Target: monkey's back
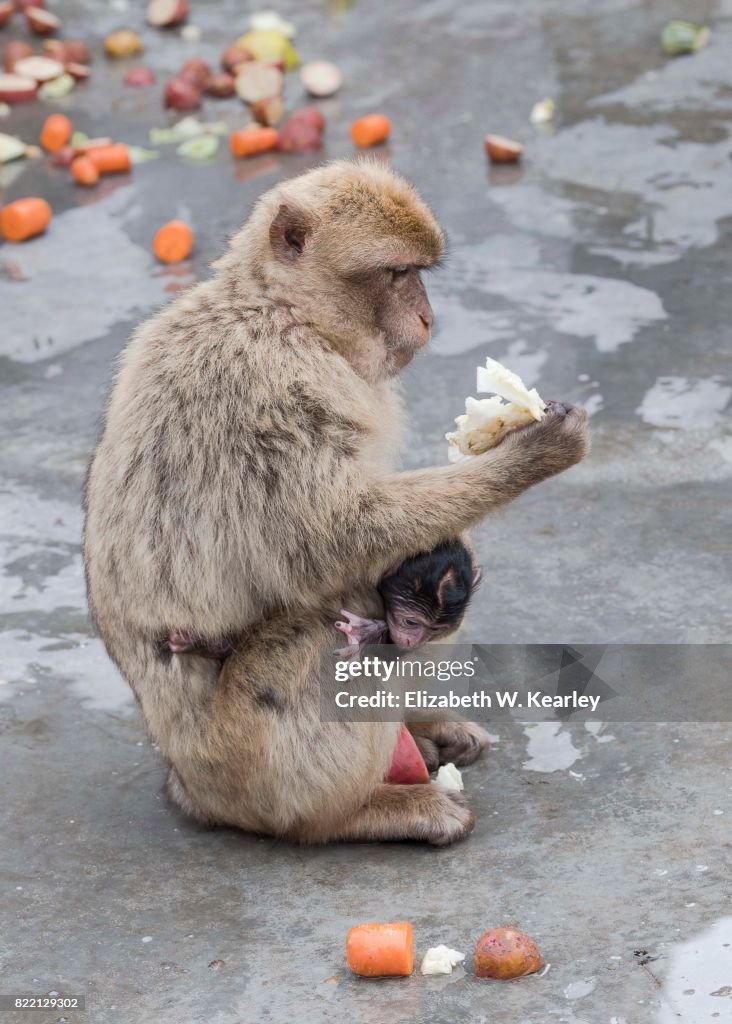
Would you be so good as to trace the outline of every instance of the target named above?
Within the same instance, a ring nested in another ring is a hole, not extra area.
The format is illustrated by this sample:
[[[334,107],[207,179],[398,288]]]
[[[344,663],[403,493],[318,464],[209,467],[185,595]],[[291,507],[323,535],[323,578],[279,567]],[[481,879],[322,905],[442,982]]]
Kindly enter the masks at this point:
[[[344,514],[364,475],[384,470],[398,448],[400,405],[389,385],[371,386],[354,373],[346,361],[304,325],[296,323],[287,307],[232,303],[215,279],[196,287],[141,326],[124,351],[108,405],[104,430],[87,478],[85,553],[90,605],[105,640],[135,630],[152,638],[190,623],[203,634],[242,630],[266,613],[297,601],[302,578],[327,581],[330,567],[318,559],[317,535],[328,528],[328,516]]]

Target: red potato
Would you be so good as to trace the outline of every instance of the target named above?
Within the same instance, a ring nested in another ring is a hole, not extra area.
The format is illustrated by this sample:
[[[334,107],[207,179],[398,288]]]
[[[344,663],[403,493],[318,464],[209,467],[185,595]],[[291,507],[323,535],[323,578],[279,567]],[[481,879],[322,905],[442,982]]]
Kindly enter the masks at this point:
[[[491,162],[497,164],[515,163],[520,160],[523,150],[523,146],[517,142],[501,136],[495,135],[486,135],[484,142],[486,152]]]
[[[61,19],[51,12],[45,10],[44,8],[36,6],[25,7],[25,14],[28,25],[31,31],[38,35],[44,35],[51,34],[61,29]]]
[[[124,81],[126,85],[134,87],[147,87],[155,84],[157,79],[155,73],[150,69],[143,67],[137,67],[129,70],[125,76]]]
[[[73,62],[70,62],[65,65],[65,71],[78,81],[85,81],[91,76],[91,69],[89,66]]]
[[[0,74],[0,101],[12,104],[34,100],[37,94],[37,82],[32,79],[10,73],[8,74]]]
[[[15,6],[12,0],[6,0],[8,2],[0,3],[0,28],[2,28],[10,19],[16,11]]]
[[[205,61],[198,57],[193,57],[184,64],[178,73],[177,78],[191,83],[199,89],[203,89],[211,78],[212,74],[212,69]]]
[[[386,781],[392,784],[424,784],[429,782],[429,776],[424,759],[414,739],[406,726],[402,726]]]
[[[164,93],[164,104],[166,108],[181,111],[195,110],[201,108],[202,98],[200,90],[191,82],[180,79],[174,79],[167,83]]]
[[[325,121],[321,112],[316,107],[306,107],[292,114],[281,128],[278,147],[282,152],[301,153],[307,153],[316,152],[322,148],[322,133],[324,129]]]
[[[72,146],[66,145],[51,155],[51,162],[54,166],[63,167],[69,167],[73,161],[77,154]]]
[[[15,0],[15,8],[19,13],[23,13],[30,7],[45,8],[45,0]]]
[[[535,942],[528,936],[517,929],[502,927],[493,929],[483,934],[476,943],[474,957],[474,969],[476,977],[500,979],[511,979],[521,977],[539,971],[545,966],[545,962]]]
[[[16,61],[14,69],[15,74],[32,79],[39,83],[53,80],[64,73],[64,65],[55,59],[39,56],[29,56]]]
[[[254,59],[249,51],[237,46],[231,46],[222,53],[221,60],[221,66],[224,71],[235,74],[241,65]]]
[[[248,103],[254,103],[281,94],[284,86],[284,76],[281,71],[261,61],[251,61],[241,66],[238,70],[235,82],[236,92],[241,99]]]
[[[205,85],[204,90],[206,94],[218,98],[228,98],[236,95],[235,80],[234,76],[224,71],[212,74]]]
[[[189,6],[186,0],[151,0],[147,7],[146,18],[148,23],[155,27],[165,28],[177,26],[185,21],[189,14]]]
[[[77,63],[85,65],[91,64],[92,60],[91,52],[86,44],[79,40],[67,40],[51,39],[44,41],[43,46],[45,53],[49,56],[63,63]]]
[[[28,43],[19,40],[15,40],[8,43],[4,49],[3,54],[3,66],[5,71],[12,72],[15,70],[15,63],[19,60],[33,55],[33,49]]]

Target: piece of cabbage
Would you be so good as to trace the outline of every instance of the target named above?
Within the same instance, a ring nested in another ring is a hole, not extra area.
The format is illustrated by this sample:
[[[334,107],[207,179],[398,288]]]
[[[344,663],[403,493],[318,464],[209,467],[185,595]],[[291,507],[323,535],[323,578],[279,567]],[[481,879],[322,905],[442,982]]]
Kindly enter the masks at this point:
[[[495,360],[488,358],[485,367],[477,368],[477,388],[479,392],[492,392],[494,397],[479,400],[471,397],[466,399],[465,412],[455,420],[458,429],[445,435],[449,445],[448,456],[452,463],[469,456],[481,454],[498,444],[509,431],[541,419],[544,415],[545,405],[535,388],[530,390],[526,388],[519,376]]]
[[[462,791],[464,787],[461,773],[453,763],[448,763],[439,767],[435,782],[446,790]]]
[[[420,973],[424,975],[451,974],[454,967],[462,963],[465,959],[465,955],[444,945],[439,946],[428,949],[421,962]]]

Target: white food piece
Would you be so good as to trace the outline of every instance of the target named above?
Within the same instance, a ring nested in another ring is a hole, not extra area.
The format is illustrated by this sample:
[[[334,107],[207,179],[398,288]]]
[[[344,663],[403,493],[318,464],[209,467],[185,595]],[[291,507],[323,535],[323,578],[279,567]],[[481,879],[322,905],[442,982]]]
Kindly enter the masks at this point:
[[[534,104],[530,116],[530,121],[534,124],[541,124],[549,122],[554,118],[555,110],[555,102],[550,98],[546,98]]]
[[[477,371],[477,389],[481,392],[493,392],[497,397],[478,400],[471,397],[466,399],[465,413],[455,419],[458,430],[445,434],[449,444],[448,457],[451,462],[456,462],[466,457],[481,454],[498,444],[508,432],[541,419],[544,414],[545,404],[535,389],[527,389],[519,376],[495,360],[488,357],[485,368],[479,367]]]
[[[485,393],[493,393],[523,409],[528,410],[536,421],[540,420],[544,413],[545,403],[540,397],[535,389],[527,389],[520,377],[497,361],[488,357],[486,361],[486,368],[477,368],[477,391]]]
[[[14,65],[14,73],[23,77],[28,78],[40,83],[52,80],[64,74],[64,65],[55,59],[39,56],[30,56],[16,61]]]
[[[341,88],[343,81],[342,73],[336,65],[327,61],[314,61],[304,65],[301,69],[300,76],[303,86],[310,95],[320,98],[325,98],[331,96]]]
[[[451,974],[454,967],[462,963],[465,959],[465,954],[442,945],[428,949],[423,958],[420,969],[421,975]]]
[[[461,772],[452,762],[440,766],[436,778],[436,783],[446,790],[459,791],[465,790]]]
[[[279,14],[272,10],[268,9],[257,12],[250,17],[250,26],[251,30],[260,31],[275,31],[289,39],[293,39],[296,34],[296,26],[292,23],[281,18]]]
[[[191,24],[183,26],[180,32],[180,38],[186,42],[197,43],[202,37],[202,29],[196,25]]]

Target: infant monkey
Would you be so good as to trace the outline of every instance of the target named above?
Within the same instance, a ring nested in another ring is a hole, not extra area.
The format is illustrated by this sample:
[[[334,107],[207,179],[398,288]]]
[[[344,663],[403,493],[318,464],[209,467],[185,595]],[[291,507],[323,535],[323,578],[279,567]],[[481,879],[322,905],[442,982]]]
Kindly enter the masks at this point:
[[[480,583],[481,571],[474,566],[471,554],[461,540],[446,541],[433,550],[408,559],[382,577],[378,589],[384,604],[385,620],[366,619],[345,610],[341,612],[345,620],[336,622],[336,628],[346,635],[350,647],[391,642],[401,647],[416,648],[447,634],[459,626],[472,596]]]
[[[443,543],[433,550],[408,559],[382,577],[378,589],[384,603],[385,619],[366,619],[345,610],[340,611],[345,620],[334,623],[347,638],[349,646],[358,647],[391,642],[401,647],[416,648],[445,635],[459,626],[472,596],[480,583],[481,571],[474,566],[471,554],[460,539]],[[225,639],[215,642],[198,637],[190,631],[172,632],[165,645],[173,654],[195,654],[202,657],[222,660],[235,650],[233,643]]]

